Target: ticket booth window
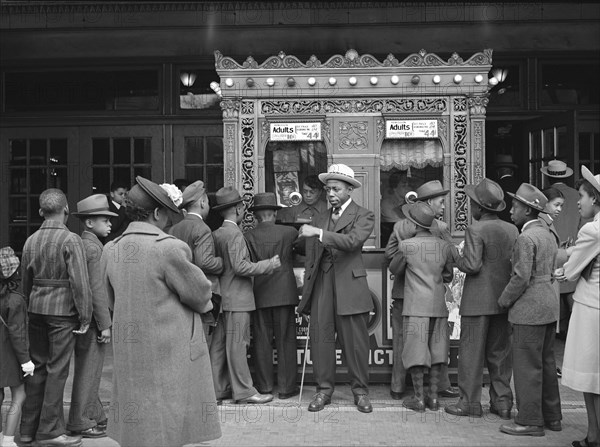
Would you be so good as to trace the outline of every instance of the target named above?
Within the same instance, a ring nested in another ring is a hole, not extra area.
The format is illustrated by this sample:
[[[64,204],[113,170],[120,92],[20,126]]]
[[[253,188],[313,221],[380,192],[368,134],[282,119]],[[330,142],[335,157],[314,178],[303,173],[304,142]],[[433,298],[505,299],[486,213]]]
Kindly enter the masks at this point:
[[[393,230],[393,226],[403,215],[401,209],[406,202],[405,196],[409,191],[414,191],[424,183],[433,180],[443,181],[443,154],[441,142],[437,139],[409,139],[405,140],[387,139],[383,141],[380,156],[380,183],[381,201],[380,205],[381,219],[381,246],[385,247]]]
[[[291,205],[289,196],[293,192],[300,192],[303,180],[307,177],[327,171],[327,153],[325,144],[320,141],[303,141],[285,142],[271,141],[267,143],[265,154],[265,191],[275,192],[279,204],[286,207]]]

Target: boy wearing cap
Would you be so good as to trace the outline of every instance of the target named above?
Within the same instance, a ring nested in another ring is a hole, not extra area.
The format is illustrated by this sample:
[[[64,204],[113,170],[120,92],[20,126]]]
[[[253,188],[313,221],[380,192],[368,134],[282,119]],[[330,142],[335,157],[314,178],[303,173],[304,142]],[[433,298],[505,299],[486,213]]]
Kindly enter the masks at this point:
[[[352,189],[363,186],[354,177],[354,171],[344,164],[334,164],[329,167],[328,172],[319,174],[319,178],[325,185],[328,200],[332,208],[328,213],[320,215],[311,225],[304,225],[300,228],[299,237],[306,238],[306,268],[302,299],[296,311],[300,314],[310,315],[309,334],[311,340],[314,376],[317,383],[317,392],[307,410],[315,412],[323,410],[330,402],[335,386],[336,360],[336,333],[347,364],[355,404],[360,412],[369,413],[373,410],[368,394],[368,359],[369,349],[368,316],[373,306],[362,255],[362,247],[374,229],[374,214],[351,200]]]
[[[439,409],[438,393],[441,375],[441,365],[447,364],[449,347],[448,324],[448,310],[445,303],[445,283],[451,282],[453,275],[454,250],[451,243],[435,236],[431,232],[435,219],[435,212],[427,203],[418,202],[403,205],[402,210],[405,216],[412,223],[416,233],[414,237],[401,241],[397,252],[389,266],[390,271],[396,275],[404,275],[404,287],[403,330],[404,348],[402,354],[402,362],[411,375],[415,394],[402,402],[405,407],[423,413],[427,407],[435,411]],[[429,371],[429,394],[424,396],[423,377]]]
[[[512,345],[514,381],[518,412],[513,423],[500,426],[502,432],[513,435],[544,436],[544,426],[554,431],[561,431],[561,408],[554,352],[555,324],[558,317],[558,305],[552,283],[552,277],[557,251],[557,243],[545,224],[538,219],[538,214],[544,210],[547,200],[543,193],[532,185],[523,183],[514,194],[509,193],[513,198],[511,212],[512,220],[521,231],[514,246],[512,258],[512,276],[497,302],[500,306],[508,309],[508,319],[512,324],[513,336]]]
[[[81,237],[84,247],[92,298],[92,319],[90,327],[86,334],[77,337],[74,352],[74,372],[72,398],[67,425],[68,430],[85,438],[97,438],[106,436],[107,418],[98,394],[106,348],[106,344],[110,342],[112,325],[107,294],[102,275],[100,262],[103,246],[99,238],[106,238],[111,232],[111,217],[117,217],[116,213],[109,211],[109,202],[104,194],[95,194],[77,203],[77,212],[72,214],[79,218],[84,228]]]
[[[271,273],[282,265],[278,255],[255,263],[251,262],[247,244],[239,227],[244,215],[245,208],[242,197],[233,187],[223,187],[217,191],[214,209],[220,212],[224,219],[222,226],[213,233],[215,242],[216,253],[223,259],[223,272],[220,282],[226,334],[226,353],[234,399],[239,403],[264,404],[273,400],[272,394],[261,394],[253,385],[247,361],[247,351],[250,339],[250,313],[256,309],[252,281],[252,277]]]
[[[225,351],[225,333],[222,313],[219,313],[221,300],[219,285],[219,276],[223,271],[223,259],[215,255],[215,246],[211,230],[205,222],[210,209],[207,193],[203,182],[199,180],[187,186],[183,192],[182,202],[178,207],[187,211],[184,219],[170,228],[169,233],[188,244],[192,252],[192,260],[204,273],[207,279],[211,281],[212,298],[214,307],[218,302],[217,316],[210,312],[202,315],[204,323],[209,327],[208,333],[208,340],[212,371],[216,397],[218,402],[231,397],[231,389]]]
[[[463,256],[456,259],[456,266],[466,274],[460,307],[461,323],[461,335],[458,359],[458,382],[461,396],[458,403],[444,407],[446,412],[454,415],[482,417],[481,396],[481,387],[484,363],[487,367],[490,377],[490,411],[505,419],[510,419],[513,397],[510,385],[512,370],[510,336],[511,332],[506,310],[498,305],[498,298],[510,279],[511,266],[510,257],[519,232],[515,226],[499,219],[498,214],[504,210],[506,206],[502,189],[495,181],[485,178],[477,185],[467,185],[464,190],[470,198],[471,212],[475,222],[466,229]]]
[[[293,246],[299,232],[292,227],[275,224],[277,211],[283,207],[278,206],[275,193],[261,193],[254,196],[254,205],[248,209],[253,212],[258,221],[256,227],[245,234],[253,261],[265,260],[279,254],[281,267],[270,275],[259,275],[254,277],[254,293],[256,308],[253,317],[253,331],[257,387],[264,392],[273,392],[273,338],[277,349],[277,379],[280,399],[287,399],[300,393],[295,381],[297,380],[295,307],[299,302],[292,260]]]
[[[31,359],[35,365],[35,374],[25,384],[26,397],[20,428],[21,440],[25,443],[35,440],[40,445],[57,445],[76,446],[81,445],[81,437],[66,436],[63,412],[63,392],[68,375],[70,359],[75,345],[75,334],[83,335],[89,328],[92,311],[92,297],[89,282],[84,247],[81,238],[66,227],[69,211],[66,197],[61,190],[52,188],[43,191],[39,198],[40,214],[44,219],[41,228],[28,238],[23,249],[22,264],[22,280],[23,292],[28,302],[30,350]]]

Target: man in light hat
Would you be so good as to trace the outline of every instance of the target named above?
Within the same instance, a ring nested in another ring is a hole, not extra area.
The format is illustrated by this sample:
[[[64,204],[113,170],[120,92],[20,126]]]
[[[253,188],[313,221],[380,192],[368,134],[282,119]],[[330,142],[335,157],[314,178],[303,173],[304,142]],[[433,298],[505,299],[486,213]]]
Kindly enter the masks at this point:
[[[368,359],[369,349],[368,316],[373,306],[362,255],[362,247],[374,229],[374,214],[351,200],[351,192],[362,185],[354,176],[354,170],[343,164],[335,164],[329,167],[328,172],[319,174],[319,178],[324,184],[331,210],[315,219],[313,225],[302,225],[299,237],[306,238],[306,262],[305,281],[301,300],[297,312],[310,316],[309,326],[314,375],[317,386],[317,392],[309,406],[308,411],[322,411],[330,402],[335,386],[336,358],[335,333],[345,356],[355,404],[360,412],[372,413],[372,406],[368,396]]]
[[[183,191],[181,204],[177,207],[187,211],[184,219],[170,228],[169,233],[188,244],[192,252],[192,260],[203,272],[211,282],[213,308],[211,312],[202,315],[203,322],[208,328],[207,333],[216,398],[219,404],[224,399],[231,398],[231,388],[225,351],[225,333],[223,317],[221,310],[221,300],[219,284],[219,276],[223,271],[223,259],[215,255],[215,248],[212,233],[205,221],[210,210],[208,196],[203,182],[199,180],[188,185]]]
[[[558,248],[555,238],[550,232],[545,224],[538,219],[538,214],[544,210],[547,200],[543,193],[529,183],[523,183],[515,193],[508,193],[513,198],[511,212],[512,220],[521,231],[514,246],[512,257],[512,276],[497,302],[500,306],[508,309],[508,320],[512,323],[513,335],[512,345],[514,382],[518,412],[513,423],[501,425],[500,430],[505,433],[515,435],[544,436],[544,426],[554,431],[560,431],[562,416],[554,353],[555,326],[558,316],[558,305],[552,283],[552,275]]]
[[[74,352],[74,372],[72,396],[67,428],[73,434],[80,435],[85,438],[98,438],[106,436],[107,417],[98,394],[107,345],[110,341],[112,324],[107,293],[100,262],[103,246],[99,238],[106,238],[111,232],[111,217],[117,217],[116,213],[109,211],[109,204],[106,196],[102,194],[94,194],[77,203],[77,212],[72,214],[79,218],[84,228],[81,237],[84,247],[90,286],[92,294],[92,321],[87,333],[77,337]]]
[[[402,205],[402,211],[406,219],[411,223],[415,236],[401,241],[389,268],[394,275],[404,275],[403,340],[402,363],[411,375],[414,391],[414,395],[403,400],[403,406],[418,412],[424,412],[428,407],[435,412],[439,409],[438,393],[440,388],[442,365],[447,364],[449,347],[448,310],[445,301],[445,284],[453,279],[453,265],[455,255],[451,243],[435,236],[431,231],[434,226],[436,213],[429,205],[423,202]],[[424,394],[423,380],[425,373],[429,373],[429,386],[428,395]]]
[[[89,328],[92,312],[92,301],[83,243],[79,236],[69,231],[66,225],[69,214],[69,208],[65,194],[61,190],[52,188],[43,191],[39,198],[40,214],[44,219],[41,228],[28,238],[23,249],[22,264],[22,280],[23,292],[28,302],[30,353],[36,372],[25,384],[26,399],[23,408],[20,430],[22,443],[28,443],[34,440],[40,445],[65,446],[81,446],[81,436],[67,436],[63,411],[63,394],[68,374],[70,360],[75,344],[75,334],[83,335]]]
[[[578,207],[579,194],[577,190],[567,185],[565,181],[573,175],[573,171],[565,162],[558,160],[550,160],[547,165],[541,168],[540,170],[544,176],[548,177],[552,187],[556,188],[562,193],[564,200],[561,213],[553,220],[554,227],[560,239],[562,247],[567,247],[573,245],[579,230],[582,226],[591,220],[582,217],[579,212]],[[576,281],[564,281],[560,283],[560,296],[561,312],[559,330],[564,334],[567,329],[572,301],[572,295],[575,290],[576,285]]]
[[[215,242],[216,254],[223,259],[223,272],[220,281],[226,336],[226,353],[231,383],[233,398],[237,403],[264,404],[273,400],[273,394],[261,392],[268,390],[257,390],[254,386],[247,362],[247,355],[250,339],[251,312],[256,310],[252,277],[269,274],[280,267],[281,263],[278,255],[255,263],[251,261],[247,244],[239,227],[244,215],[245,207],[239,192],[229,185],[218,190],[216,194],[216,204],[213,208],[221,213],[224,219],[222,226],[213,233]]]
[[[207,344],[200,315],[212,309],[211,284],[200,268],[192,262],[192,253],[187,244],[162,231],[169,219],[168,210],[177,213],[181,192],[173,185],[159,185],[138,175],[135,183],[124,200],[125,211],[132,221],[122,235],[104,247],[101,260],[110,302],[114,303],[113,340],[114,361],[112,399],[115,417],[110,419],[107,434],[123,447],[152,446],[178,446],[198,443],[219,438],[221,433]]]
[[[485,177],[477,186],[467,185],[464,192],[470,197],[471,212],[475,222],[466,229],[463,256],[456,259],[456,266],[466,274],[460,307],[461,323],[461,335],[458,359],[458,382],[461,396],[457,404],[445,406],[445,411],[453,415],[478,417],[482,417],[481,396],[481,385],[483,377],[483,365],[487,366],[490,377],[490,411],[505,419],[510,419],[510,413],[513,403],[513,397],[510,385],[512,370],[510,336],[511,332],[506,310],[498,305],[498,298],[510,279],[512,249],[519,233],[515,226],[499,219],[498,214],[505,209],[504,194],[499,184]]]
[[[254,293],[256,308],[253,317],[253,336],[257,385],[260,390],[271,393],[273,389],[273,339],[277,350],[277,379],[280,399],[287,399],[298,394],[299,389],[295,382],[297,377],[295,308],[299,300],[293,266],[293,247],[299,232],[293,227],[275,224],[277,211],[283,207],[277,205],[277,200],[274,193],[267,192],[254,195],[254,205],[250,209],[258,220],[257,226],[245,234],[253,261],[265,260],[278,255],[282,266],[270,275],[259,275],[254,277]]]

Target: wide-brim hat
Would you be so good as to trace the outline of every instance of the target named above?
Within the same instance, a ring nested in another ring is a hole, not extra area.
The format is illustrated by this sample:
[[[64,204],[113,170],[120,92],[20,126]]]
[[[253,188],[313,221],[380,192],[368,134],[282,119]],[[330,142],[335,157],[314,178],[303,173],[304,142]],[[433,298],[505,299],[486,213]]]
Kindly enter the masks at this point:
[[[230,186],[226,186],[228,187],[223,187],[218,190],[215,195],[215,199],[217,204],[212,208],[215,210],[222,210],[233,206],[243,201],[243,199],[237,190]]]
[[[176,213],[180,212],[176,205],[163,188],[157,184],[147,179],[137,175],[135,184],[128,193],[128,198],[137,205],[145,209],[152,209],[154,206],[159,205],[167,208]],[[148,200],[149,197],[151,201]]]
[[[71,214],[77,217],[86,217],[101,216],[118,217],[116,213],[109,211],[109,204],[106,195],[102,194],[94,194],[82,200],[77,203],[77,212]]]
[[[540,171],[545,175],[552,178],[565,178],[569,177],[574,173],[573,169],[569,168],[565,162],[558,160],[552,160],[548,162],[548,165],[541,168]]]
[[[584,179],[591,183],[594,188],[599,192],[600,192],[600,174],[598,174],[594,176],[590,170],[585,166],[582,165],[581,170],[582,175]]]
[[[402,206],[402,211],[405,217],[420,227],[427,229],[431,229],[435,218],[435,213],[433,209],[427,204],[423,202],[416,202],[414,203],[407,203]]]
[[[11,277],[17,270],[20,264],[19,258],[15,255],[14,251],[11,247],[7,246],[0,249],[0,279],[6,279]]]
[[[254,202],[253,206],[249,208],[249,211],[270,210],[278,210],[282,208],[282,206],[278,205],[276,197],[274,193],[266,192],[268,193],[261,193],[254,195]]]
[[[434,180],[425,183],[417,188],[416,193],[417,194],[416,201],[422,201],[444,195],[448,194],[450,190],[448,189],[444,189],[442,184],[439,180]]]
[[[332,164],[328,169],[327,173],[321,173],[317,176],[321,182],[325,184],[329,180],[339,180],[344,181],[354,187],[358,188],[362,186],[361,182],[355,179],[354,172],[351,168],[344,164]]]
[[[497,154],[495,158],[495,162],[494,163],[496,167],[509,167],[516,168],[518,167],[513,161],[512,155],[508,154]]]
[[[510,196],[519,201],[527,206],[540,212],[544,212],[544,209],[548,201],[547,197],[536,187],[528,183],[522,183],[519,187],[515,193],[507,192]]]
[[[465,185],[465,193],[481,207],[487,210],[495,212],[501,212],[506,208],[506,204],[504,200],[504,193],[501,187],[495,182],[485,177],[478,185]]]
[[[177,207],[180,209],[185,208],[186,206],[191,204],[202,198],[206,191],[204,184],[200,179],[188,185],[185,189],[182,194],[182,203]]]

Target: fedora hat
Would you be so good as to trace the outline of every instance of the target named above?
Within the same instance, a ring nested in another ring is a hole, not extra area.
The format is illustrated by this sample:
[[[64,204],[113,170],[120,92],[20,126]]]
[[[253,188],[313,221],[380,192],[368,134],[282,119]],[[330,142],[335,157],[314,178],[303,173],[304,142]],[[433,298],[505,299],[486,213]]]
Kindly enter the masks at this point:
[[[77,212],[72,213],[75,217],[96,216],[105,216],[118,217],[116,213],[109,211],[109,204],[106,195],[102,194],[94,194],[82,200],[77,203]]]
[[[421,201],[440,196],[445,195],[449,193],[449,189],[444,189],[442,184],[439,180],[434,180],[425,183],[417,188],[416,193],[417,197],[416,198],[417,201]]]
[[[0,249],[0,279],[6,279],[11,277],[15,273],[21,263],[11,247],[7,246]]]
[[[506,166],[507,167],[517,168],[517,166],[513,161],[512,155],[510,154],[496,154],[495,159],[495,166],[498,167]]]
[[[136,176],[136,183],[127,194],[128,199],[138,206],[145,209],[150,210],[158,206],[156,205],[165,207],[178,214],[179,210],[173,201],[169,196],[165,189],[153,182],[140,176]]]
[[[590,170],[585,166],[581,165],[581,171],[583,178],[589,182],[596,190],[600,192],[600,174],[598,174],[594,176]]]
[[[243,201],[243,199],[240,195],[238,191],[234,188],[230,186],[226,186],[221,188],[216,192],[215,197],[217,205],[212,208],[215,210],[222,210],[233,206]]]
[[[536,210],[540,212],[544,212],[544,209],[548,201],[546,197],[539,189],[532,185],[528,183],[522,183],[519,187],[515,193],[507,192],[510,196],[531,208]]]
[[[332,164],[328,169],[327,173],[322,173],[318,175],[321,182],[325,184],[329,180],[339,180],[344,181],[354,187],[358,188],[362,186],[360,182],[354,178],[354,172],[351,168],[344,164]]]
[[[471,185],[465,185],[465,193],[474,201],[483,208],[490,211],[497,212],[503,211],[506,206],[504,199],[504,193],[501,187],[495,182],[485,177],[480,183],[475,186]]]
[[[545,175],[552,178],[565,178],[570,177],[573,173],[573,169],[569,168],[565,162],[558,160],[552,160],[548,162],[548,165],[541,168],[540,171]]]
[[[405,217],[420,227],[427,229],[431,229],[435,218],[435,213],[433,209],[427,204],[423,202],[417,202],[415,203],[407,203],[402,206],[402,211]]]
[[[204,184],[200,179],[188,185],[185,189],[182,194],[182,203],[177,207],[180,209],[184,208],[200,199],[206,192]]]
[[[261,193],[254,195],[254,202],[253,206],[249,208],[249,211],[270,210],[278,210],[283,207],[278,205],[276,197],[274,193],[267,192],[265,193]]]

